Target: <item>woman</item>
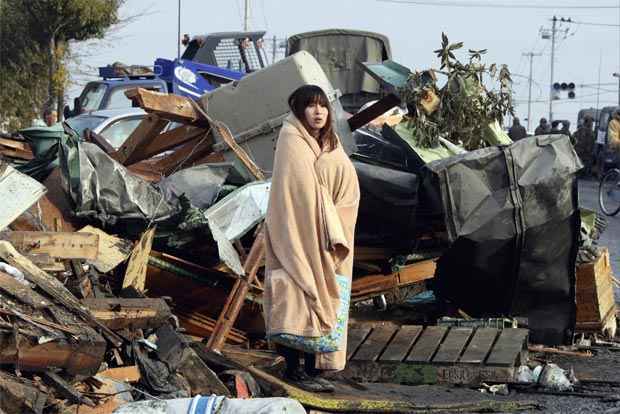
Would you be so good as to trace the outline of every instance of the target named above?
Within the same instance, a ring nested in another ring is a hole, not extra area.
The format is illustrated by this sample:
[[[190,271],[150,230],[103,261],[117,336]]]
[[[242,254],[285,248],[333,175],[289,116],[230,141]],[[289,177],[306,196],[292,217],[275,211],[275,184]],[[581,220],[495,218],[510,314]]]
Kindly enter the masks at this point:
[[[317,391],[333,391],[333,386],[320,375],[323,371],[343,370],[346,362],[346,332],[353,261],[353,239],[359,201],[359,186],[355,170],[333,130],[332,113],[327,96],[320,87],[313,85],[299,87],[289,98],[288,103],[292,112],[284,122],[277,143],[266,223],[265,243],[266,247],[266,272],[264,308],[268,338],[277,345],[278,351],[285,357],[287,366],[285,376],[308,390]],[[304,371],[299,370],[299,358],[304,353]]]

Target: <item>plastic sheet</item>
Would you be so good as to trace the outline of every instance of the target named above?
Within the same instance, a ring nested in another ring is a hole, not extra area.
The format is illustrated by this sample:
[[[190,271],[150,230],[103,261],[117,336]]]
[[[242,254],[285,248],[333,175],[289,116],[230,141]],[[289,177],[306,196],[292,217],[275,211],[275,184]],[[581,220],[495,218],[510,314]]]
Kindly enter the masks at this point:
[[[132,174],[122,165],[111,158],[93,143],[79,142],[73,138],[69,138],[61,145],[59,153],[60,166],[64,179],[68,184],[69,193],[75,204],[75,216],[95,219],[104,224],[114,225],[119,220],[163,221],[172,217],[182,211],[178,199],[166,199],[165,194],[155,186],[139,177]]]
[[[438,296],[452,302],[472,316],[526,316],[529,322],[530,337],[533,342],[554,345],[570,341],[574,327],[575,313],[575,262],[578,244],[579,218],[576,173],[583,167],[566,136],[556,135],[527,138],[505,147],[492,147],[430,163],[428,167],[432,173],[425,182],[427,189],[434,188],[440,195],[443,204],[445,225],[452,244],[438,262],[436,277]]]

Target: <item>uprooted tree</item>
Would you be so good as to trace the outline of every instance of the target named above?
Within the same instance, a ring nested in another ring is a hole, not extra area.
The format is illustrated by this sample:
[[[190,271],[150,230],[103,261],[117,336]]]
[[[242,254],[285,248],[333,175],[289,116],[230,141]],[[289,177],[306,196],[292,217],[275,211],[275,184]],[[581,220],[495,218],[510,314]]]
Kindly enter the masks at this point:
[[[125,0],[2,0],[0,6],[0,119],[7,123],[4,127],[13,128],[27,126],[46,105],[50,106],[55,105],[60,115],[64,104],[64,93],[68,80],[67,61],[70,56],[69,42],[103,37],[111,26],[119,22],[118,10]]]

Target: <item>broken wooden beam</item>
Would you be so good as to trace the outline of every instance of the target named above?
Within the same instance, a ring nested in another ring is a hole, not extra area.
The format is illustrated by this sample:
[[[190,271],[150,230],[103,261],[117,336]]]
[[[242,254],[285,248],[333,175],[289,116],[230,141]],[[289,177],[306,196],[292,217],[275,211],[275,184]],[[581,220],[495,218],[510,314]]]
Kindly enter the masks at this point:
[[[31,282],[35,284],[52,298],[66,307],[72,312],[81,317],[92,326],[100,328],[108,340],[115,346],[120,346],[123,342],[121,338],[106,327],[99,323],[71,292],[67,290],[65,286],[56,279],[44,272],[23,256],[7,241],[0,241],[0,257],[8,263],[22,271],[27,279]]]
[[[136,150],[159,135],[161,131],[165,128],[168,123],[168,121],[156,115],[150,114],[145,117],[134,131],[129,136],[117,151],[109,155],[121,164],[128,164],[127,160],[129,159]]]
[[[134,88],[126,91],[125,94],[132,102],[149,113],[155,114],[164,119],[171,121],[175,121],[187,124],[197,124],[203,126],[208,126],[207,120],[201,116],[201,114],[196,111],[189,98],[177,95],[151,91],[141,88]]]
[[[4,233],[1,238],[8,241],[19,251],[23,254],[46,254],[52,257],[62,259],[96,259],[99,242],[99,237],[95,234],[71,232],[52,232],[30,231],[11,231],[13,232]]]
[[[4,373],[0,372],[0,412],[7,414],[15,414],[30,413],[41,414],[47,402],[47,395],[36,388],[34,385],[26,383],[26,381],[17,377],[10,376]]]
[[[353,301],[363,300],[369,297],[391,291],[396,288],[404,287],[434,277],[436,266],[436,262],[432,259],[423,261],[404,266],[396,272],[385,275],[381,274],[364,276],[353,279],[351,296]]]
[[[178,127],[159,134],[147,141],[135,149],[125,161],[125,165],[131,165],[162,153],[166,151],[171,150],[191,141],[197,142],[196,139],[203,137],[210,132],[205,129],[186,125],[182,125]]]
[[[73,375],[94,375],[99,369],[104,359],[106,348],[106,342],[92,330],[84,330],[84,334],[75,337],[70,341],[61,337],[41,343],[35,338],[28,337],[20,334],[16,335],[16,341],[11,341],[6,334],[0,334],[0,341],[5,349],[0,354],[0,364],[8,364],[15,365],[17,369],[24,371],[44,372],[52,368],[61,368]]]
[[[180,146],[171,154],[158,158],[156,162],[150,164],[150,168],[162,176],[168,176],[182,168],[187,168],[197,164],[201,160],[212,152],[213,140],[210,134],[208,137],[199,137]],[[140,164],[135,164],[130,167],[133,167]]]
[[[237,318],[248,293],[251,285],[256,277],[257,272],[265,254],[264,237],[264,232],[261,224],[257,235],[244,264],[246,279],[240,279],[236,281],[230,293],[217,321],[213,334],[209,339],[207,346],[210,350],[221,351],[225,341]]]
[[[35,292],[29,287],[19,282],[13,277],[0,271],[0,290],[12,296],[21,302],[35,309],[41,309],[49,306],[50,302],[45,298]]]
[[[138,329],[155,328],[159,326],[172,316],[172,312],[164,299],[158,298],[89,298],[82,301],[96,319],[102,324],[113,330],[128,329]]]

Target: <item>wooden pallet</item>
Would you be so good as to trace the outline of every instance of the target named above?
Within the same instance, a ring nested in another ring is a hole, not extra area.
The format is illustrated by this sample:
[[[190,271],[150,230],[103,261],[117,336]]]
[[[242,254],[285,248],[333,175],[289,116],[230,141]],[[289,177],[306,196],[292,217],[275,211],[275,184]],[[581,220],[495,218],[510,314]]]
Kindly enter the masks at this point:
[[[353,380],[367,382],[391,382],[407,384],[424,384],[443,383],[475,385],[485,381],[509,382],[514,380],[517,367],[526,361],[528,330],[524,329],[468,328],[437,326],[424,327],[415,325],[408,325],[400,327],[353,328],[349,330],[347,353],[347,367],[343,374]]]
[[[615,326],[615,318],[616,310],[613,281],[613,276],[608,249],[606,247],[603,252],[594,262],[582,264],[577,266],[576,277],[576,328],[577,332],[602,332],[608,325]]]

